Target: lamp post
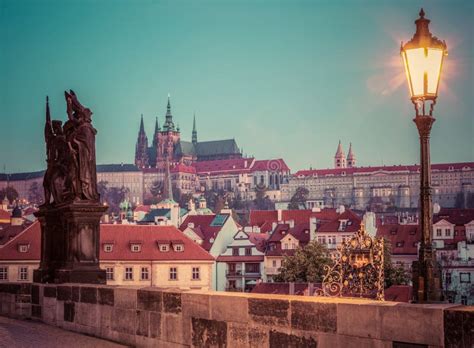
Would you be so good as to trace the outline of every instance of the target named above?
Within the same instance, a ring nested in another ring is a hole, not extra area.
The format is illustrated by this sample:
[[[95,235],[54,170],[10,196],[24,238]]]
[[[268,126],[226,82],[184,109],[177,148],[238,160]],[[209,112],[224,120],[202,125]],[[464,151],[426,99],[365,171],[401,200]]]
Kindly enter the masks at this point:
[[[433,110],[437,99],[439,83],[443,60],[447,53],[446,43],[433,36],[429,30],[430,20],[426,19],[422,8],[416,21],[416,31],[412,39],[406,43],[401,45],[401,53],[404,63],[412,102],[416,112],[414,120],[418,130],[420,142],[420,159],[421,163],[420,178],[420,208],[421,212],[419,224],[422,234],[418,261],[413,262],[413,285],[414,301],[419,302],[435,302],[441,300],[440,275],[432,242],[432,213],[431,180],[430,148],[429,141],[432,124],[434,123]],[[425,109],[429,105],[429,110]]]

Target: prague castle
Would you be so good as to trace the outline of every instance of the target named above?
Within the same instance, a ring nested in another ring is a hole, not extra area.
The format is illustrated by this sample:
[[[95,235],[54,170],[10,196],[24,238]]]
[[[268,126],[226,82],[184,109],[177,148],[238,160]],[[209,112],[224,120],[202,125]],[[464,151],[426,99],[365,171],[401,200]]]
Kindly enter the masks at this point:
[[[191,142],[182,140],[179,126],[175,126],[171,110],[171,105],[169,95],[163,128],[160,127],[158,117],[156,119],[155,128],[152,141],[151,146],[148,145],[148,139],[144,128],[143,117],[141,118],[135,154],[135,163],[138,168],[157,168],[162,171],[167,160],[172,164],[181,163],[187,165],[191,165],[198,161],[223,160],[242,158],[242,154],[237,145],[236,141],[233,139],[210,141],[198,141],[196,126],[196,120],[194,116],[193,125],[192,138]]]

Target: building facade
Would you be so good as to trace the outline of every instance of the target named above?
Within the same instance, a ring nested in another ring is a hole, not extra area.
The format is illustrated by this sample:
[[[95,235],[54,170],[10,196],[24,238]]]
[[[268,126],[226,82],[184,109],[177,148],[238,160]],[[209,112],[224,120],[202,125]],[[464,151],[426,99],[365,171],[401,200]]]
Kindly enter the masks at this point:
[[[287,206],[298,187],[306,187],[309,192],[307,207],[337,207],[341,205],[358,210],[384,211],[391,208],[408,209],[417,208],[419,197],[420,174],[418,165],[405,165],[366,167],[356,167],[355,155],[351,145],[349,154],[346,158],[340,142],[334,159],[335,164],[333,169],[320,169],[300,170],[291,176],[288,183],[281,186],[281,202],[279,206]],[[431,168],[433,195],[433,203],[437,203],[444,207],[454,207],[460,194],[466,197],[474,192],[474,162],[460,163],[432,164]]]

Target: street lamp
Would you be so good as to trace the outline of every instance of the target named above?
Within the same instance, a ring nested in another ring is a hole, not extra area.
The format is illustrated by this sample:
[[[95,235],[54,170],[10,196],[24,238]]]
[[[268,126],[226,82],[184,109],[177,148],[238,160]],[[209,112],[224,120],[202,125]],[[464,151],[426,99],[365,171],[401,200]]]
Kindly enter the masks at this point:
[[[432,214],[431,181],[430,147],[429,142],[431,127],[435,120],[433,116],[433,109],[436,102],[443,60],[447,53],[446,43],[433,36],[429,30],[430,20],[426,19],[422,8],[416,21],[416,32],[410,41],[401,45],[401,53],[404,63],[412,102],[415,108],[416,114],[414,121],[419,132],[421,165],[420,180],[420,204],[421,216],[419,224],[422,234],[418,261],[413,262],[413,285],[414,301],[419,302],[435,302],[441,300],[440,275],[432,242]],[[429,103],[429,112],[424,108]]]

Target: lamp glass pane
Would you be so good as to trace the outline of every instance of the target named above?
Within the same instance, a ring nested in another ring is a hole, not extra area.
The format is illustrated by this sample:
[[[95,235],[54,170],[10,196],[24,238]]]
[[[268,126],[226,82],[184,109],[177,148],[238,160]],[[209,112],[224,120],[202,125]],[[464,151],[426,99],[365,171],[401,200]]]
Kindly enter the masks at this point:
[[[443,51],[439,49],[429,48],[425,50],[425,48],[416,48],[414,49],[409,49],[405,51],[405,63],[407,71],[409,75],[410,90],[412,97],[435,96],[437,93],[438,84],[440,76],[440,73],[443,56]],[[427,77],[426,90],[425,89],[425,73]]]

